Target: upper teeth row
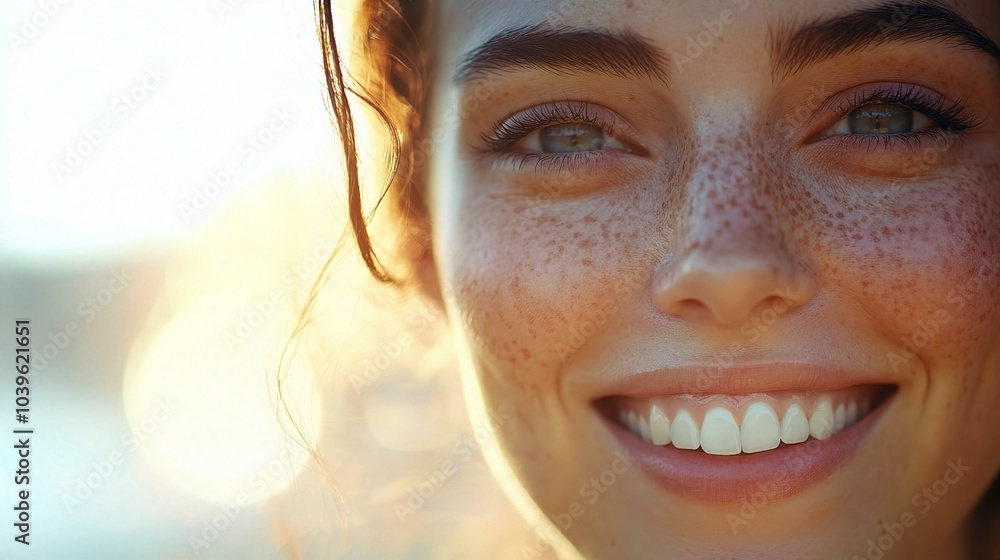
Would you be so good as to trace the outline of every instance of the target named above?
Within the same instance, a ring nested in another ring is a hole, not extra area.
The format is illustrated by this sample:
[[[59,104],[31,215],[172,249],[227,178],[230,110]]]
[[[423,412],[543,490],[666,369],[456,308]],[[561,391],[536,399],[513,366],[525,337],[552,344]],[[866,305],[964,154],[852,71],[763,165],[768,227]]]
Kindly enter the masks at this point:
[[[672,445],[680,449],[701,449],[706,453],[720,455],[732,455],[740,453],[753,453],[773,449],[781,442],[792,444],[805,442],[810,436],[820,440],[828,438],[852,424],[868,413],[869,403],[866,398],[859,404],[853,400],[833,408],[831,398],[825,397],[818,400],[812,415],[808,416],[799,403],[790,405],[780,421],[775,411],[767,402],[755,402],[748,407],[743,416],[742,423],[738,423],[728,408],[717,406],[708,409],[700,426],[687,410],[680,410],[671,421],[657,405],[652,405],[648,418],[629,410],[619,409],[620,421],[634,434],[654,445]]]

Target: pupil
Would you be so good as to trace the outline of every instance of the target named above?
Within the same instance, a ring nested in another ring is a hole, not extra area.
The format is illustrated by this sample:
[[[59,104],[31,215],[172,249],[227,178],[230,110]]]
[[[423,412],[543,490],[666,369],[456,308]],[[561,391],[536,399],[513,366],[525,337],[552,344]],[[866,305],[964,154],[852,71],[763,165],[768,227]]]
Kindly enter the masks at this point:
[[[595,126],[572,123],[565,123],[546,127],[540,130],[540,141],[543,151],[554,153],[566,153],[604,150],[606,144],[603,130]]]
[[[850,113],[849,120],[850,132],[857,134],[900,134],[912,132],[913,124],[913,110],[900,105],[884,104],[869,104],[857,108]]]

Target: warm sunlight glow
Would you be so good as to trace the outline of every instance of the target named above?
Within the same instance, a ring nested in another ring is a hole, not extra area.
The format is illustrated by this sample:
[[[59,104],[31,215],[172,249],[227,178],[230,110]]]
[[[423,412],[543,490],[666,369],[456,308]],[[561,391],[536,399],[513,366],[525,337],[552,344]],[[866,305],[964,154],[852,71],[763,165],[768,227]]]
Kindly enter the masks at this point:
[[[124,405],[133,430],[153,432],[149,445],[143,447],[144,455],[153,468],[182,490],[219,505],[262,500],[286,488],[302,467],[307,454],[293,440],[302,437],[290,428],[282,429],[275,416],[274,383],[268,383],[264,364],[276,364],[273,341],[283,340],[272,323],[263,317],[267,308],[246,310],[243,298],[212,299],[181,313],[157,332],[144,354],[127,373],[124,385]],[[284,374],[282,390],[306,437],[318,436],[320,412],[319,400],[310,373],[302,361],[294,360]],[[246,314],[234,329],[230,319],[236,313]]]

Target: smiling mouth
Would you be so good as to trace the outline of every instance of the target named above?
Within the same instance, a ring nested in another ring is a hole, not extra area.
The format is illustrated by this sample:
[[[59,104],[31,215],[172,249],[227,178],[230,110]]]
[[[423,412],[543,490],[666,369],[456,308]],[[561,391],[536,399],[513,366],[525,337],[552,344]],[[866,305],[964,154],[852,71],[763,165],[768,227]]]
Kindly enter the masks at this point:
[[[796,445],[811,439],[826,440],[860,422],[885,401],[896,386],[878,385],[858,385],[842,389],[826,391],[779,391],[738,395],[716,394],[681,394],[640,398],[617,396],[605,399],[604,408],[618,425],[648,444],[685,450],[698,450],[709,455],[736,455],[766,452],[782,445]]]

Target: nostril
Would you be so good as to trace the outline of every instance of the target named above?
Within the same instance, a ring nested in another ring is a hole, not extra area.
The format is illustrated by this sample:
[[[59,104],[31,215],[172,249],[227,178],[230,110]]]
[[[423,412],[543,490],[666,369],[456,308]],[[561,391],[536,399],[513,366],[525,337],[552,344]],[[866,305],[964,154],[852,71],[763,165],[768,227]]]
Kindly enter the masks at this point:
[[[666,312],[674,315],[683,316],[702,315],[711,314],[711,309],[705,303],[698,299],[692,298],[686,298],[675,302],[669,309],[665,309]]]
[[[738,258],[713,258],[697,252],[668,263],[657,271],[653,280],[653,295],[656,305],[665,313],[700,322],[711,321],[727,325],[736,325],[747,321],[757,310],[773,308],[779,314],[804,304],[813,295],[808,276],[800,274],[791,266],[779,266],[765,259],[751,258],[743,254]]]

